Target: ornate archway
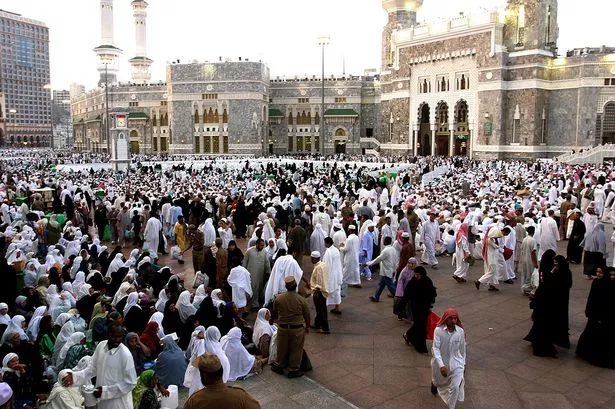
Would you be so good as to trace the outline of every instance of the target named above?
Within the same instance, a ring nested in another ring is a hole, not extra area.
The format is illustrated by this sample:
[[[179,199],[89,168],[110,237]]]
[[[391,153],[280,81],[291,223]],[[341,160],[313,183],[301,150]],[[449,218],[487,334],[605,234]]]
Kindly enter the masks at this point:
[[[417,138],[419,144],[421,145],[417,147],[417,154],[422,156],[426,156],[431,155],[431,134],[430,111],[430,105],[424,102],[419,106],[417,120],[419,124],[419,134]]]
[[[346,153],[347,133],[345,129],[343,128],[339,128],[335,130],[334,135],[333,141],[335,146],[335,153],[339,153],[344,154]]]
[[[608,101],[604,106],[603,114],[601,120],[601,129],[602,143],[615,143],[615,101]]]
[[[454,135],[455,141],[454,154],[455,156],[468,154],[468,148],[470,140],[469,117],[469,111],[467,102],[463,99],[458,101],[455,106],[454,129]]]
[[[131,130],[130,133],[130,153],[133,154],[139,154],[139,148],[140,150],[139,141],[139,132],[136,130]]]
[[[447,103],[441,100],[436,107],[436,145],[435,154],[438,156],[449,156],[449,144],[450,140],[449,123],[449,109]]]

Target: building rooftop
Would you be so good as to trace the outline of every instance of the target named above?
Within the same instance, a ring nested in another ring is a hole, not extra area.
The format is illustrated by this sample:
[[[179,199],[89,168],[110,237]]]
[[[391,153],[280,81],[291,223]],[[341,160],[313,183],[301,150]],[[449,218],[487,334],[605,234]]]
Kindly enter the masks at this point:
[[[47,28],[47,25],[43,22],[36,20],[24,17],[22,15],[0,9],[0,18],[4,18],[13,20],[28,24],[30,24],[40,26]]]

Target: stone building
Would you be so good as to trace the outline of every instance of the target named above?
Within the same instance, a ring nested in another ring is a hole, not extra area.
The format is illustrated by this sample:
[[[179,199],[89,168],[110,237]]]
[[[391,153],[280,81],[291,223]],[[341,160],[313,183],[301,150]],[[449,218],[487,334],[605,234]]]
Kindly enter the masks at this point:
[[[508,0],[504,10],[465,16],[434,24],[417,24],[417,15],[424,0],[383,0],[383,6],[388,14],[388,22],[383,31],[381,86],[381,129],[390,131],[379,135],[382,151],[396,153],[411,151],[423,155],[471,155],[475,157],[546,157],[597,143],[615,141],[615,48],[605,48],[572,50],[564,57],[557,57],[558,28],[557,22],[558,0]]]

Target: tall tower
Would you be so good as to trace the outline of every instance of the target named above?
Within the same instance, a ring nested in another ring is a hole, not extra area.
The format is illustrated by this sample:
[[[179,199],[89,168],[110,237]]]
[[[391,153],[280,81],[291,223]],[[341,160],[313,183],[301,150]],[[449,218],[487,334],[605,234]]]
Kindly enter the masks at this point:
[[[388,15],[388,21],[383,31],[382,52],[382,69],[387,70],[395,64],[395,45],[393,41],[393,35],[394,31],[411,27],[417,25],[417,11],[423,5],[423,0],[382,0],[382,5]]]
[[[123,51],[116,47],[114,41],[113,0],[100,0],[101,16],[101,44],[94,49],[97,56],[97,69],[100,75],[99,86],[108,83],[116,83],[119,70],[119,58]]]
[[[557,47],[558,33],[558,25],[557,21],[558,9],[558,0],[508,0],[506,12],[506,22],[504,31],[505,43],[509,52],[537,50],[551,52],[555,51]]]
[[[132,82],[139,83],[148,83],[151,78],[150,68],[153,61],[147,57],[147,43],[146,39],[147,35],[146,24],[148,3],[144,0],[133,0],[131,4],[133,9],[133,14],[135,23],[136,45],[136,56],[129,60],[132,67]]]

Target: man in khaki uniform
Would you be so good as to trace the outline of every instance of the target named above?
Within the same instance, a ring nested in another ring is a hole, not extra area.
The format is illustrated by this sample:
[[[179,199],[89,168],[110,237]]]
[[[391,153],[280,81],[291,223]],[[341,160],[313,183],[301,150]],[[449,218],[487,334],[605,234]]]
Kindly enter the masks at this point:
[[[184,405],[184,409],[261,409],[260,404],[250,394],[240,387],[227,385],[222,381],[223,370],[222,365],[219,359],[215,354],[209,353],[205,353],[197,358],[192,364],[198,367],[204,388],[198,391],[191,396]]]
[[[272,365],[271,370],[279,374],[284,374],[284,368],[288,366],[288,378],[295,378],[304,375],[300,370],[300,366],[302,358],[305,334],[309,332],[310,320],[310,314],[307,302],[304,298],[297,293],[297,284],[293,276],[289,276],[285,278],[285,285],[287,292],[281,294],[276,297],[273,304],[273,308],[278,316],[277,351],[277,359]]]

